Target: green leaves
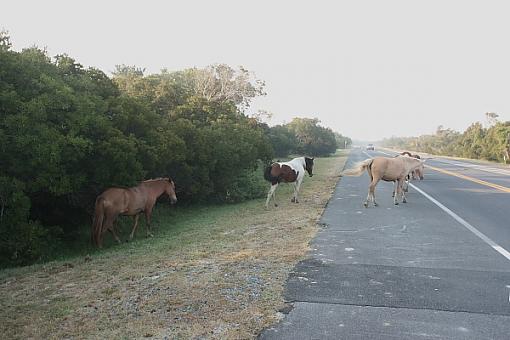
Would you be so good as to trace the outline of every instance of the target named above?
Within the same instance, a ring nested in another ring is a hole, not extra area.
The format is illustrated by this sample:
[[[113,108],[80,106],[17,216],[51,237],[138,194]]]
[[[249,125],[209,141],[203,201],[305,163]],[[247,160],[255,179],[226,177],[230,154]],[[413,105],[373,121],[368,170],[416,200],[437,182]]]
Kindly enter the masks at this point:
[[[395,147],[412,150],[421,151],[433,154],[455,156],[477,159],[484,159],[502,162],[504,161],[510,147],[510,122],[497,122],[489,127],[485,127],[479,122],[471,124],[463,133],[456,132],[450,129],[444,129],[441,125],[437,130],[435,135],[425,135],[417,137],[405,137],[407,138],[393,137],[383,141],[385,146]]]
[[[289,153],[305,154],[311,156],[322,156],[331,154],[335,152],[337,147],[337,142],[335,134],[332,130],[318,125],[320,121],[318,119],[300,118],[294,118],[291,122],[284,126],[278,126],[271,129],[270,135],[277,155],[283,156]]]

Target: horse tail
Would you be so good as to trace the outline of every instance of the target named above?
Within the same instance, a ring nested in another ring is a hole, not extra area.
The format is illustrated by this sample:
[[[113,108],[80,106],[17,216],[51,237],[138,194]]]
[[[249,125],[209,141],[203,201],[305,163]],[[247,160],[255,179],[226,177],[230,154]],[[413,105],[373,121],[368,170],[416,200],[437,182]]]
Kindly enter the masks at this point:
[[[99,246],[100,237],[101,237],[103,223],[104,217],[104,198],[100,196],[96,199],[95,206],[93,222],[91,232],[91,239],[94,245]]]
[[[272,183],[272,182],[279,181],[279,177],[276,176],[276,177],[271,174],[272,169],[272,165],[268,166],[267,166],[264,171],[264,176],[265,180],[266,180]]]
[[[371,165],[374,159],[370,158],[365,160],[361,162],[356,163],[354,167],[350,169],[343,171],[341,175],[344,176],[360,176],[364,171],[366,169],[368,170]]]

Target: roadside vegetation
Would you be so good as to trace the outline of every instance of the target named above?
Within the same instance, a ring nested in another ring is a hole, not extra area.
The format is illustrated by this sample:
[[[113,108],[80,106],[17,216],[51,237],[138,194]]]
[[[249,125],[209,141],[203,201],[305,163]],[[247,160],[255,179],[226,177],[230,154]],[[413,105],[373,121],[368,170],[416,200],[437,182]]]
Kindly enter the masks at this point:
[[[441,126],[437,129],[436,133],[432,135],[424,135],[417,137],[394,137],[383,140],[382,145],[387,147],[418,151],[438,155],[488,160],[497,162],[510,163],[510,121],[503,122],[497,120],[498,115],[493,113],[486,113],[488,122],[485,127],[481,122],[474,123],[461,133]]]
[[[0,330],[5,338],[13,339],[40,338],[209,338],[226,339],[255,338],[260,331],[278,321],[283,315],[278,311],[285,307],[282,294],[286,279],[295,264],[305,256],[309,242],[316,232],[318,219],[333,191],[346,158],[344,153],[340,152],[331,157],[317,158],[313,177],[304,178],[299,204],[291,203],[292,186],[282,184],[277,193],[280,207],[264,209],[264,199],[256,199],[234,204],[192,206],[175,208],[160,204],[154,214],[155,238],[137,237],[134,242],[108,247],[103,251],[30,266],[3,270],[0,274]],[[132,219],[125,218],[123,225],[127,227]],[[127,238],[128,230],[122,229],[123,239]]]
[[[119,65],[111,77],[97,68],[86,68],[66,54],[50,57],[45,50],[35,46],[14,52],[7,32],[0,33],[0,268],[39,263],[70,254],[87,242],[95,198],[108,186],[132,186],[145,179],[170,175],[176,183],[179,205],[230,204],[264,196],[266,191],[256,179],[262,166],[266,165],[275,157],[284,157],[292,153],[323,156],[336,152],[338,135],[312,118],[296,118],[288,124],[272,127],[263,122],[264,113],[253,115],[246,114],[252,99],[265,94],[265,84],[243,67],[235,68],[222,64],[176,71],[163,70],[155,74],[145,74],[143,69],[133,66]]]

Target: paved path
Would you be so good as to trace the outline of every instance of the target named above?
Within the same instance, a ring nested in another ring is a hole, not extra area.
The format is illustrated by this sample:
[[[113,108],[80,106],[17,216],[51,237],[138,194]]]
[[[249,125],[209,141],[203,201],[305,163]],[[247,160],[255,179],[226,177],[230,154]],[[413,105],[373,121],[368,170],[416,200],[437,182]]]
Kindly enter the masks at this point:
[[[289,279],[286,290],[286,298],[294,307],[280,323],[262,334],[263,339],[510,339],[510,196],[510,177],[503,168],[445,159],[434,159],[426,163],[445,172],[427,169],[424,181],[414,182],[415,187],[411,187],[407,204],[393,205],[391,183],[380,183],[375,191],[380,206],[366,209],[361,205],[367,194],[368,176],[342,178],[322,218],[323,227],[312,243],[312,250],[307,259],[298,264]],[[347,168],[357,161],[381,154],[359,150],[351,152]],[[451,175],[461,173],[464,177]]]

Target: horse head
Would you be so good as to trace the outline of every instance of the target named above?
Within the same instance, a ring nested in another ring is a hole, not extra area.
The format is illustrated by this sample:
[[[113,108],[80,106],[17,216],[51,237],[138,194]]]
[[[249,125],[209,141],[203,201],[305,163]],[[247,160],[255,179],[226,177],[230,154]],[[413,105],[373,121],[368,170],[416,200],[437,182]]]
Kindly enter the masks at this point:
[[[424,167],[423,162],[420,166],[413,171],[413,179],[419,178],[421,180],[425,179],[424,178]]]
[[[305,157],[305,169],[308,173],[311,178],[313,175],[314,158]]]
[[[418,156],[414,158],[419,161],[419,163],[416,168],[412,171],[412,175],[413,179],[417,179],[418,178],[421,180],[425,179],[424,178],[424,160],[421,160],[419,156]]]
[[[175,204],[177,201],[176,193],[175,188],[175,182],[169,177],[165,178],[168,184],[166,185],[165,192],[169,197],[171,202],[171,204]]]

